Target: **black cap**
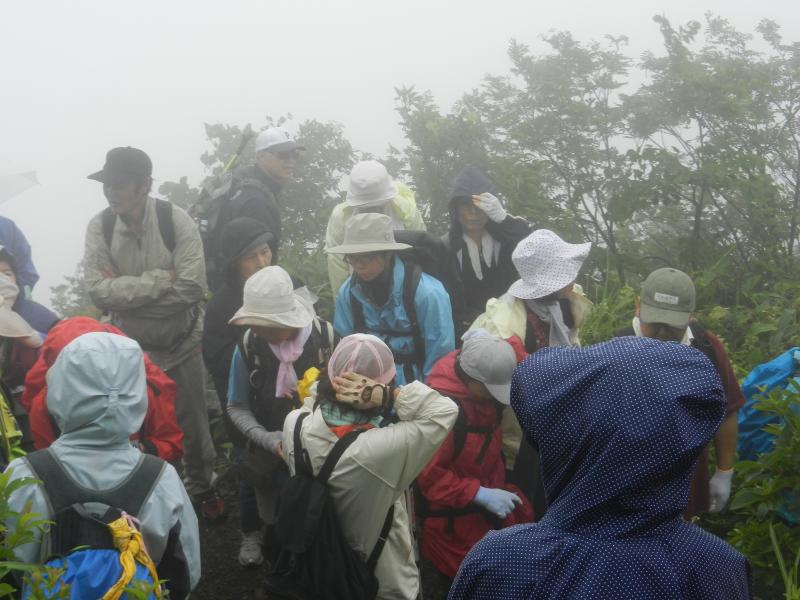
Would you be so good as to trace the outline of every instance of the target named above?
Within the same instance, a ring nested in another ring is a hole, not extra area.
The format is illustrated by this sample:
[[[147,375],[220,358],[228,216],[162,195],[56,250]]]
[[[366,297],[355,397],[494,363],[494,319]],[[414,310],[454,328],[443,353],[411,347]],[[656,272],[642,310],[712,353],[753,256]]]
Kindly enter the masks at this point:
[[[106,161],[103,169],[88,176],[89,179],[109,184],[122,183],[132,178],[143,179],[152,177],[152,162],[148,155],[139,149],[128,146],[115,148],[109,151],[106,156]]]

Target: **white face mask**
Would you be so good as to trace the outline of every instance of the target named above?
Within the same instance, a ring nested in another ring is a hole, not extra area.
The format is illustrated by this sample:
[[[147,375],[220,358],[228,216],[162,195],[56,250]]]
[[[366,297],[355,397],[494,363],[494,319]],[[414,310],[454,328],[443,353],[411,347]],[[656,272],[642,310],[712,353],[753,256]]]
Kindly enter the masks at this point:
[[[6,306],[11,307],[15,303],[19,295],[19,289],[15,283],[7,276],[0,273],[0,296],[4,299]]]

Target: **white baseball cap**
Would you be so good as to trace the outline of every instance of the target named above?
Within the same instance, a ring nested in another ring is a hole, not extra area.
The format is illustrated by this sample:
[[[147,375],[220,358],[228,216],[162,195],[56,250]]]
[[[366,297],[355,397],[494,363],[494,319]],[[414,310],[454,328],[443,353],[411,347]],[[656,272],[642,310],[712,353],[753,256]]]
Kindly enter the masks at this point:
[[[289,152],[295,150],[305,150],[305,147],[297,143],[288,130],[282,127],[271,127],[259,133],[255,142],[255,152],[268,151],[273,153],[282,152]]]

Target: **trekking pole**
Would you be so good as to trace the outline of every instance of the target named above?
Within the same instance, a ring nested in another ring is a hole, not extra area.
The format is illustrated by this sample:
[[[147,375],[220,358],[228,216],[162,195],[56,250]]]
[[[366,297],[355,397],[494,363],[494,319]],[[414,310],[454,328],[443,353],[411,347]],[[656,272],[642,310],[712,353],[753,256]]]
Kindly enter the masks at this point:
[[[230,158],[223,168],[222,174],[227,174],[234,165],[243,151],[249,141],[255,136],[255,132],[251,128],[250,124],[247,124],[242,133],[242,137],[235,153]]]

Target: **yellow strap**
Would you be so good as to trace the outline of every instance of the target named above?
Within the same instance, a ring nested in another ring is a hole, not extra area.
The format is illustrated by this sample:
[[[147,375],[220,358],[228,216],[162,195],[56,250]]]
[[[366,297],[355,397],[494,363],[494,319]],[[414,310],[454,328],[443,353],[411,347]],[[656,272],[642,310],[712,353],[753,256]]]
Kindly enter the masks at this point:
[[[136,569],[136,561],[146,566],[156,586],[156,592],[160,594],[160,587],[158,583],[158,577],[153,563],[145,548],[141,533],[130,523],[126,517],[122,516],[108,525],[115,547],[121,553],[119,557],[123,572],[118,581],[107,591],[101,600],[119,600],[132,580]]]

